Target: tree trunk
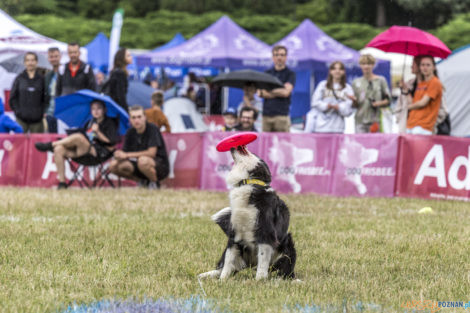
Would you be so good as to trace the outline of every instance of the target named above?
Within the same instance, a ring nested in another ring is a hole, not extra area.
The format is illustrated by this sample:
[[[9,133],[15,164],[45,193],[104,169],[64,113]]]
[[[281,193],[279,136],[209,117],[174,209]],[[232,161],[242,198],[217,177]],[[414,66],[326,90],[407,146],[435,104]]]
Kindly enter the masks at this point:
[[[376,3],[376,26],[378,27],[382,27],[386,26],[386,10],[384,0],[377,0]]]

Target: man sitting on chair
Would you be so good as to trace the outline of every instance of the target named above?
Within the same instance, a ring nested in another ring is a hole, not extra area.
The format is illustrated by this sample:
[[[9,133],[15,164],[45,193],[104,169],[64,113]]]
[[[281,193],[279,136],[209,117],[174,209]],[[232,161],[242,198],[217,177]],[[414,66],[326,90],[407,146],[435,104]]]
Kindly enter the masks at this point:
[[[106,116],[106,105],[101,101],[97,100],[93,100],[90,105],[92,118],[86,123],[84,129],[78,129],[66,137],[57,141],[44,143],[40,142],[35,144],[36,149],[44,152],[49,151],[54,152],[54,160],[57,167],[59,182],[58,189],[64,189],[68,187],[65,177],[65,159],[70,158],[74,159],[81,158],[94,159],[99,163],[103,162],[110,158],[118,137],[118,126],[115,120]]]
[[[158,182],[167,177],[169,173],[169,164],[164,140],[157,126],[147,122],[143,107],[136,105],[129,109],[130,122],[132,127],[126,133],[122,150],[115,151],[114,155],[115,159],[110,163],[110,170],[113,174],[137,181],[142,185],[147,184],[149,189],[154,189],[158,188]]]

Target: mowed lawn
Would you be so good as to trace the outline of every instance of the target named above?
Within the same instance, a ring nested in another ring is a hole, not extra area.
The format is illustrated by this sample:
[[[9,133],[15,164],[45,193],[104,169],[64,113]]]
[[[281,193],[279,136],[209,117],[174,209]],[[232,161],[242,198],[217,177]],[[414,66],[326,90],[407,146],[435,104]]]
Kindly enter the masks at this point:
[[[227,193],[220,193],[186,190],[169,190],[151,191],[134,188],[95,190],[73,190],[59,191],[50,189],[4,188],[0,189],[0,312],[60,312],[72,304],[87,304],[106,299],[133,299],[138,302],[147,299],[184,299],[199,297],[212,303],[213,311],[238,312],[318,312],[319,307],[330,312],[387,312],[402,311],[401,304],[411,300],[468,301],[470,293],[470,208],[468,203],[411,199],[334,198],[311,195],[281,195],[291,209],[291,229],[298,253],[296,272],[301,283],[274,279],[256,282],[253,270],[244,270],[226,281],[204,280],[199,284],[197,274],[213,269],[226,243],[225,235],[210,219],[211,214],[228,205]],[[435,214],[417,214],[419,208],[431,206]]]

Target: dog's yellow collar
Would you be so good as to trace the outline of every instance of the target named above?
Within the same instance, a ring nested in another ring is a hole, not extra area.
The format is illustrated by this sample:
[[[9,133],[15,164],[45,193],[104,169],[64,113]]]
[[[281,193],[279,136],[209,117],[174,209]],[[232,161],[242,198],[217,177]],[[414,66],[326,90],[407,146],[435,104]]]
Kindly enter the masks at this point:
[[[252,185],[269,186],[266,183],[258,179],[244,179],[238,183],[238,186],[247,185]]]

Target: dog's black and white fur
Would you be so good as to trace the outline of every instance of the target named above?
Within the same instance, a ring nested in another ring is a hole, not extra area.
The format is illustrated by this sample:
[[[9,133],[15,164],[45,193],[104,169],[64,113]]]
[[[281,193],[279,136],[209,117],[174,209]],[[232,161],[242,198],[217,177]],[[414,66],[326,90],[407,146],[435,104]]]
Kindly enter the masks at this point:
[[[296,253],[292,236],[288,231],[290,214],[287,206],[269,186],[271,179],[271,173],[266,163],[255,155],[246,150],[245,145],[230,149],[235,164],[227,177],[227,183],[233,187],[230,193],[230,207],[225,208],[215,214],[212,218],[222,229],[228,237],[228,242],[225,250],[215,270],[200,274],[199,277],[219,277],[223,280],[228,278],[231,274],[247,267],[257,267],[256,280],[267,278],[270,270],[285,278],[295,278],[294,269],[296,261]],[[264,182],[266,186],[258,184],[246,184],[246,179],[254,179]]]

